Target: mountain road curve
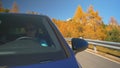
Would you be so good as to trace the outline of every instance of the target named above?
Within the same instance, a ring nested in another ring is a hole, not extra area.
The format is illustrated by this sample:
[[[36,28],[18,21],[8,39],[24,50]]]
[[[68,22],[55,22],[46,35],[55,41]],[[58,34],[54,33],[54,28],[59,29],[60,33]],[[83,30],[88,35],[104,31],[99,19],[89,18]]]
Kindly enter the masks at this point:
[[[84,68],[120,68],[120,63],[117,63],[109,60],[96,55],[88,52],[86,51],[82,51],[84,52],[80,52],[76,54],[76,57],[78,61],[82,66]]]

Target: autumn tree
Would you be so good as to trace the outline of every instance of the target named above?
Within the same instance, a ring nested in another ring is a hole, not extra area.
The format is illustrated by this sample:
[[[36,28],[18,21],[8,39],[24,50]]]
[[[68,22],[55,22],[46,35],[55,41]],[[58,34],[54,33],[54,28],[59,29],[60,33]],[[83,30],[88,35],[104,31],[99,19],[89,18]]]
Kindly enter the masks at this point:
[[[77,21],[75,22],[80,22],[80,21],[83,17],[84,11],[83,11],[81,6],[78,6],[74,15],[73,19]]]
[[[115,37],[113,36],[117,33],[119,33],[120,28],[118,25],[119,29],[117,27],[117,30],[113,30],[113,26],[111,29],[111,25],[105,25],[103,21],[102,22],[102,18],[99,14],[99,12],[94,10],[93,6],[90,6],[87,11],[88,12],[85,12],[83,11],[81,6],[78,6],[74,16],[73,17],[73,18],[68,19],[65,21],[60,20],[52,19],[58,27],[61,32],[62,33],[64,37],[80,37],[92,39],[106,40],[107,38],[107,40]],[[116,22],[114,18],[111,18],[110,22],[115,22]],[[117,35],[116,34],[115,38],[118,38],[120,37]],[[115,23],[111,23],[113,24]],[[120,39],[116,39],[118,40]]]
[[[108,41],[119,42],[120,42],[120,29],[113,28],[113,29],[107,32],[107,36],[106,40]]]
[[[88,22],[86,23],[92,23],[94,25],[99,25],[104,24],[102,22],[102,18],[100,17],[98,11],[94,11],[94,9],[92,5],[91,4],[87,11],[87,18]]]
[[[109,22],[109,26],[114,27],[112,28],[117,27],[119,26],[117,20],[113,17],[111,17]]]
[[[94,10],[93,6],[90,6],[87,11],[85,16],[86,20],[85,18],[86,22],[86,25],[84,25],[83,30],[84,30],[83,33],[84,38],[94,39],[98,39],[102,40],[105,39],[106,36],[105,33],[103,26],[104,25],[102,21],[102,19],[99,15],[98,11],[94,11]]]
[[[116,19],[113,17],[111,17],[109,23],[106,27],[106,32],[113,31],[111,30],[115,29],[119,30],[120,27],[119,26]]]
[[[79,28],[78,23],[74,22],[74,24],[72,20],[68,21],[64,21],[53,19],[52,18],[53,23],[54,21],[55,23],[64,37],[79,37],[79,33],[78,26]]]
[[[9,11],[12,13],[19,13],[19,9],[17,4],[18,3],[14,2],[11,10]]]
[[[109,23],[106,27],[106,36],[107,34],[106,40],[109,41],[120,42],[120,27],[117,21],[114,17],[111,17]]]
[[[0,12],[3,12],[4,11],[1,0],[0,2]]]
[[[73,17],[73,20],[78,23],[85,24],[86,22],[86,15],[85,17],[86,13],[82,10],[82,7],[80,6],[78,6]]]
[[[8,9],[4,9],[4,12],[9,13],[11,11]]]
[[[2,2],[0,0],[0,12],[4,12],[8,13],[9,11],[9,9],[7,9],[2,6]]]

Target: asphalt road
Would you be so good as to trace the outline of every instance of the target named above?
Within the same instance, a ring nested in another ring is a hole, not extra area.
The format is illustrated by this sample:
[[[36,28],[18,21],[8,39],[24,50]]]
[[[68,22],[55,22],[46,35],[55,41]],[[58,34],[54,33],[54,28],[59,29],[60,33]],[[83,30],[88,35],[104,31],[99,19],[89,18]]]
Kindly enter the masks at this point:
[[[82,66],[84,68],[120,68],[120,64],[113,62],[104,58],[98,56],[85,51],[81,52],[80,51],[77,55],[76,53],[76,57],[78,61]]]

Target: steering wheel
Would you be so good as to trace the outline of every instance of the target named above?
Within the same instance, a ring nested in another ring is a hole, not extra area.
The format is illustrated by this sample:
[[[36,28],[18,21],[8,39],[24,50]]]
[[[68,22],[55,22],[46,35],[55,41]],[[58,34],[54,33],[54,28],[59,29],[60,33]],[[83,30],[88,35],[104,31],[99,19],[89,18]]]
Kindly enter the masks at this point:
[[[20,37],[15,40],[22,40],[26,39],[33,40],[33,38],[32,37],[25,36],[21,37]]]

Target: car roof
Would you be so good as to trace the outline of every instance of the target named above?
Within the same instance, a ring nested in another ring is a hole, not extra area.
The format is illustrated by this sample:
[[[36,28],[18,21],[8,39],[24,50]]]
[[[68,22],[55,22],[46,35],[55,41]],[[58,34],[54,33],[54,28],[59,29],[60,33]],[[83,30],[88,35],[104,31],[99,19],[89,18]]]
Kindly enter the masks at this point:
[[[7,20],[12,22],[15,21],[13,22],[17,21],[15,22],[21,22],[22,20],[26,20],[26,23],[28,21],[39,20],[39,18],[43,18],[49,20],[51,18],[47,17],[49,16],[43,15],[38,14],[40,15],[33,14],[29,14],[21,13],[0,13],[0,19],[5,20],[3,21],[6,22]],[[0,20],[0,21],[1,21],[2,20]]]
[[[0,13],[0,16],[3,15],[16,16],[14,15],[23,16],[38,16],[50,18],[46,15],[38,14],[33,14],[21,13]]]
[[[26,14],[18,13],[0,13],[0,29],[4,28],[4,27],[8,28],[6,27],[14,27],[12,26],[16,27],[20,27],[27,24],[28,23],[33,23],[38,26],[42,25],[41,24],[42,18],[44,20],[45,19],[49,21],[50,18],[48,16],[42,15]],[[46,23],[50,23],[51,22],[46,22]],[[44,24],[45,24],[45,23],[44,23]]]

